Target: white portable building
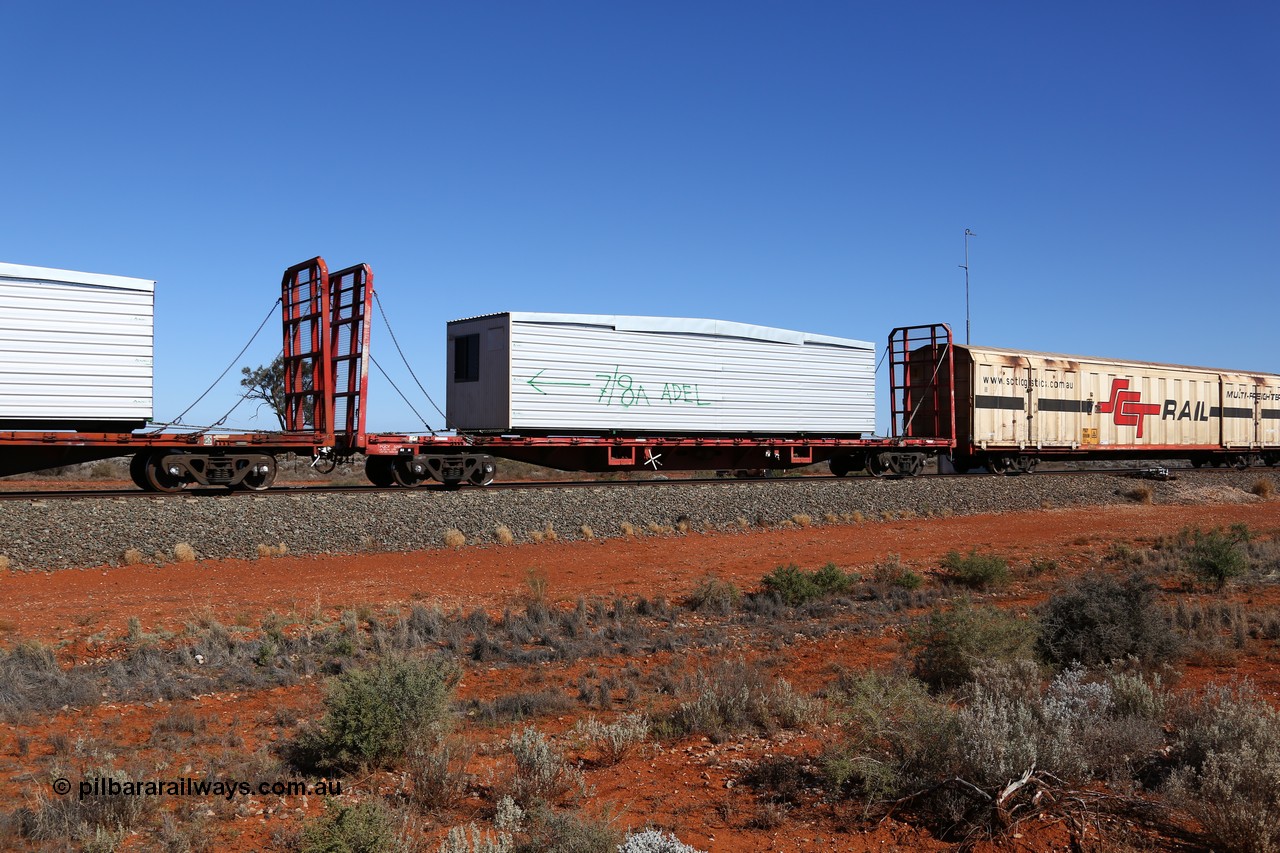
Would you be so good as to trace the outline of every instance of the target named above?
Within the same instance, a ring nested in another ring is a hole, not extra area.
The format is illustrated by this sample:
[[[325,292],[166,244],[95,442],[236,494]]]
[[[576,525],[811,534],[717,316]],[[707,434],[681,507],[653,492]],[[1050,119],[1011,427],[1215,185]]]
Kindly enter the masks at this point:
[[[621,434],[868,435],[875,431],[875,345],[862,341],[719,320],[605,315],[507,312],[449,322],[447,414],[449,427],[464,431],[536,434],[611,433]]]
[[[154,282],[136,278],[0,263],[0,428],[22,430],[68,429],[126,431],[143,425],[153,415],[153,354]]]

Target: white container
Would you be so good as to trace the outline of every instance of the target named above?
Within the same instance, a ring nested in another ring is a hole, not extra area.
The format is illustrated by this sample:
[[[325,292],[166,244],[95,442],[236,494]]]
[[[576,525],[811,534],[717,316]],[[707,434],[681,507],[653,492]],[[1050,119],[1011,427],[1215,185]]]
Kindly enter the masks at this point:
[[[153,415],[153,323],[154,281],[133,278],[0,263],[0,428],[23,430],[64,429],[129,430],[142,425]]]
[[[511,312],[453,321],[448,324],[447,426],[464,431],[543,434],[582,433],[631,434],[870,435],[874,430],[875,346],[867,342],[738,323],[699,319]]]

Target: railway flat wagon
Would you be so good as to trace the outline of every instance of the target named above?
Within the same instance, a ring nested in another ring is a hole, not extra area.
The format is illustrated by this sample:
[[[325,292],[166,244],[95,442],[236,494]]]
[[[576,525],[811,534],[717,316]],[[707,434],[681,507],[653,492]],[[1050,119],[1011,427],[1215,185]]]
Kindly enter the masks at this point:
[[[1041,459],[1060,458],[1105,459],[1165,458],[1189,460],[1193,465],[1275,463],[1280,460],[1280,375],[1250,374],[1206,368],[959,345],[955,354],[956,468],[986,467],[998,474],[1033,470]]]
[[[447,414],[451,426],[464,431],[499,433],[717,434],[858,436],[875,432],[875,345],[863,341],[725,321],[681,318],[511,312],[449,322]]]

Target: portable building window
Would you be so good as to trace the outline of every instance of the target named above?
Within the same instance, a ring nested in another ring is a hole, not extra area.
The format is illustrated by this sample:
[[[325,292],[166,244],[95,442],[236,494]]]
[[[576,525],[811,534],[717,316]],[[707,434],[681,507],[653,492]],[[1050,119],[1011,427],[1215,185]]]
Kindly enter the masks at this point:
[[[454,341],[454,382],[474,382],[479,380],[479,341],[480,335],[476,333],[456,337]]]

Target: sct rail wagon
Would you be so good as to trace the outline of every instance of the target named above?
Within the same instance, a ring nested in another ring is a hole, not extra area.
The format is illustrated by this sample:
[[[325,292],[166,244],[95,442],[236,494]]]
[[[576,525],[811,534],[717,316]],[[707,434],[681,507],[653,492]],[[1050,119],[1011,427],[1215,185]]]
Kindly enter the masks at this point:
[[[1227,464],[1239,467],[1260,462],[1270,465],[1280,462],[1280,375],[1242,373],[1234,371],[973,346],[955,346],[953,384],[942,366],[938,381],[955,387],[955,431],[942,434],[957,439],[952,455],[957,470],[984,467],[995,473],[1032,472],[1042,459],[1184,459],[1194,465]],[[918,382],[936,369],[934,353],[922,348],[911,354],[909,371]],[[925,398],[921,413],[932,419],[934,398]]]
[[[285,429],[240,433],[204,429],[140,428],[151,413],[151,281],[0,264],[0,475],[128,455],[132,478],[143,489],[173,493],[191,485],[265,489],[273,483],[280,453],[308,454],[326,465],[364,454],[367,477],[376,485],[411,487],[434,479],[448,487],[489,484],[499,457],[570,470],[784,469],[826,461],[834,474],[916,475],[931,457],[948,457],[960,469],[982,466],[997,473],[1030,472],[1041,458],[1186,458],[1197,464],[1280,462],[1280,377],[955,346],[946,324],[896,327],[888,338],[890,436],[873,435],[875,388],[871,346],[858,341],[720,321],[587,315],[497,314],[457,321],[448,326],[448,425],[453,433],[365,431],[373,274],[363,263],[332,273],[320,257],[286,269],[281,286]]]

